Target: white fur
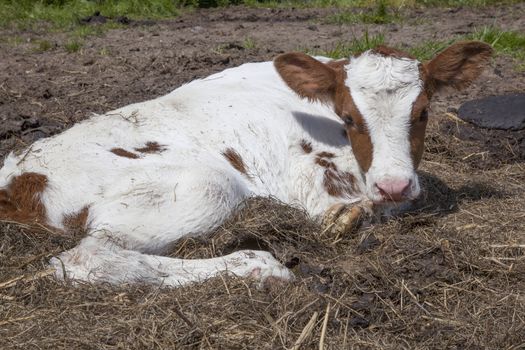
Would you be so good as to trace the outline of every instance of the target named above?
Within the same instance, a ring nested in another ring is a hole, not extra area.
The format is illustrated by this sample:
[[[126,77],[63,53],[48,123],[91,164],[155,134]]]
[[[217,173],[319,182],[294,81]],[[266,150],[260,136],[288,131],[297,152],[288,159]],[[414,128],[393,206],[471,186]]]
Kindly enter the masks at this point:
[[[42,196],[50,224],[61,229],[64,216],[89,207],[89,235],[75,248],[51,260],[59,278],[66,275],[74,279],[113,282],[157,282],[175,286],[206,279],[224,270],[242,276],[291,278],[291,273],[266,252],[245,251],[214,259],[184,260],[159,256],[174,242],[184,237],[204,234],[219,226],[246,198],[254,196],[272,196],[284,202],[303,207],[314,217],[319,217],[334,203],[355,203],[366,198],[364,180],[343,131],[342,122],[329,106],[301,99],[282,82],[271,62],[246,64],[187,84],[166,95],[150,101],[130,105],[105,114],[91,117],[57,136],[37,141],[21,155],[9,154],[0,173],[0,187],[5,187],[13,177],[26,172],[34,172],[48,176],[49,184]],[[371,128],[375,160],[368,177],[375,181],[383,175],[407,176],[407,114],[420,86],[413,61],[380,60],[366,55],[351,61],[348,68],[353,96]],[[333,161],[339,170],[354,173],[360,193],[342,198],[330,196],[323,186],[324,168],[315,163],[316,153],[323,151],[334,153]],[[243,158],[249,175],[241,174],[221,154],[230,147]],[[146,142],[157,142],[166,149],[157,154],[143,154],[133,149],[143,147]],[[140,155],[139,160],[121,157],[109,152],[113,148],[122,148]],[[301,147],[301,139],[311,143],[314,152],[305,153]],[[391,96],[385,91],[387,87],[399,91]]]
[[[372,164],[366,175],[367,195],[372,201],[381,201],[382,197],[375,184],[382,181],[403,180],[410,180],[412,188],[410,192],[413,198],[418,197],[420,190],[417,176],[414,170],[410,153],[410,144],[409,137],[411,112],[413,104],[423,88],[423,83],[419,76],[419,61],[406,58],[397,58],[381,55],[370,51],[350,60],[346,67],[347,75],[346,84],[349,88],[355,104],[363,116],[371,138],[373,147]]]

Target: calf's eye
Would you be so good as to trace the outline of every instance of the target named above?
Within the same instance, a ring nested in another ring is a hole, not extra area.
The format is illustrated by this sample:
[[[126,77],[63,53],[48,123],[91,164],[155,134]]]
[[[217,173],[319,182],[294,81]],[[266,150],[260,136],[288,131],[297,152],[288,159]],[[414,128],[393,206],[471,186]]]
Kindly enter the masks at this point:
[[[346,126],[351,127],[355,125],[355,124],[351,116],[345,116],[343,119],[344,122]]]
[[[424,109],[421,113],[419,119],[419,121],[424,122],[422,121],[427,121],[428,119],[428,113],[427,109]]]

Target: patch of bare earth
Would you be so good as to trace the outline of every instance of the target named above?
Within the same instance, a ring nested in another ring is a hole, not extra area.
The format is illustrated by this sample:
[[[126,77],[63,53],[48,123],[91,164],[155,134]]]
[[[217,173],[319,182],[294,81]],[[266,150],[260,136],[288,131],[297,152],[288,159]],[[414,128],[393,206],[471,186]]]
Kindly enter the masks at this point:
[[[261,291],[252,282],[226,277],[191,287],[168,289],[146,286],[71,285],[55,282],[45,264],[51,256],[74,246],[79,238],[8,222],[0,223],[0,349],[140,349],[163,348],[236,349],[289,349],[301,342],[304,349],[318,348],[321,341],[330,349],[518,349],[525,344],[525,147],[524,132],[487,131],[459,122],[450,111],[468,99],[525,89],[525,74],[514,71],[512,60],[500,56],[469,91],[438,96],[433,107],[421,177],[425,191],[413,213],[366,229],[335,244],[303,212],[266,199],[253,200],[207,240],[186,240],[177,244],[171,255],[189,258],[218,256],[240,248],[266,248],[296,273],[297,280],[288,284],[270,283]],[[171,21],[136,24],[87,39],[81,52],[68,55],[62,47],[67,40],[66,35],[8,30],[0,31],[0,53],[0,157],[41,137],[55,134],[93,113],[101,113],[116,107],[162,95],[188,81],[245,62],[270,59],[280,52],[318,45],[325,49],[339,40],[364,33],[365,25],[341,26],[321,24],[318,19],[336,10],[251,10],[242,7],[193,13]],[[369,32],[385,31],[388,40],[395,44],[445,39],[493,22],[507,29],[523,29],[523,3],[508,8],[410,11],[407,23],[368,27]],[[40,54],[32,51],[32,40],[48,40],[57,47]],[[255,48],[242,47],[246,38],[254,39]],[[16,45],[7,39],[17,36],[23,41]]]

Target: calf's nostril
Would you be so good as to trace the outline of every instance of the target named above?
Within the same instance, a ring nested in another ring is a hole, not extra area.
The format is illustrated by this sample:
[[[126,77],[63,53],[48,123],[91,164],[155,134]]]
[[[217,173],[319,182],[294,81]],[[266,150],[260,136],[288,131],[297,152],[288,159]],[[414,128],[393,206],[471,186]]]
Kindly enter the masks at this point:
[[[377,187],[377,188],[381,196],[385,197],[387,193],[386,191],[377,184],[374,185]]]
[[[407,197],[410,192],[412,181],[413,180],[409,180],[406,185],[403,189],[401,193],[404,197]]]
[[[377,187],[380,194],[385,200],[390,200],[397,201],[402,200],[408,196],[410,192],[411,180],[395,180],[393,181],[384,181],[376,183],[375,186]]]

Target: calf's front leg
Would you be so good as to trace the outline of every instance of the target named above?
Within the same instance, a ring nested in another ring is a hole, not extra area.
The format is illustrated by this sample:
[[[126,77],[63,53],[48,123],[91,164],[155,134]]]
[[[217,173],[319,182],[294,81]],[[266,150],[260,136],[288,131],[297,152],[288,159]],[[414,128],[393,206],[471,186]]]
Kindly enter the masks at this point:
[[[372,203],[363,201],[363,202],[352,204],[337,203],[331,206],[326,210],[322,221],[323,233],[331,237],[336,241],[354,233],[361,227],[363,223],[371,218],[373,214],[373,207]]]

